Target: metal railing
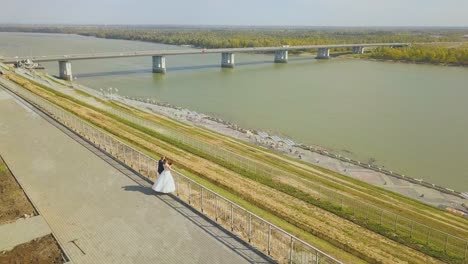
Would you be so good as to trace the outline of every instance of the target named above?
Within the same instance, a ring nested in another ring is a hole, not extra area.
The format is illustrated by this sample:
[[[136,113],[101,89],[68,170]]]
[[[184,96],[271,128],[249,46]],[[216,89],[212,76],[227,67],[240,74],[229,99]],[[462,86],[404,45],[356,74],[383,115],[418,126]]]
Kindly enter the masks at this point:
[[[280,263],[343,263],[333,257],[249,211],[178,172],[174,170],[174,178],[176,185],[176,193],[179,198],[191,206],[216,222],[256,248],[270,256]],[[152,180],[156,178],[157,161],[149,156],[135,149],[98,128],[35,94],[23,88],[13,86],[7,88],[25,100],[39,108],[53,118],[104,151],[146,177]]]
[[[416,242],[432,249],[463,260],[468,260],[468,240],[448,233],[429,226],[409,218],[366,202],[357,200],[353,197],[341,193],[337,190],[312,181],[286,171],[276,168],[267,165],[230,151],[216,146],[216,144],[210,144],[187,134],[178,131],[138,117],[108,106],[105,110],[114,115],[133,123],[152,130],[161,134],[184,145],[241,169],[240,173],[247,171],[281,181],[283,179],[296,179],[300,181],[303,186],[316,193],[317,200],[329,202],[340,209],[344,215],[350,219],[380,231],[384,230],[388,234],[400,236],[412,243]]]

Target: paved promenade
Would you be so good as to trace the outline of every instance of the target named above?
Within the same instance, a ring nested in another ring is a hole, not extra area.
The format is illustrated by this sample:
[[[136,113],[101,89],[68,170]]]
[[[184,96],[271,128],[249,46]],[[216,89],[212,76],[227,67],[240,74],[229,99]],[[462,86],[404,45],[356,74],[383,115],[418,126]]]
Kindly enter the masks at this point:
[[[58,124],[54,125],[15,99],[0,88],[0,152],[8,165],[47,223],[73,263],[265,263],[269,260],[250,248],[168,195],[156,195],[150,188],[150,184],[91,146],[78,138]]]

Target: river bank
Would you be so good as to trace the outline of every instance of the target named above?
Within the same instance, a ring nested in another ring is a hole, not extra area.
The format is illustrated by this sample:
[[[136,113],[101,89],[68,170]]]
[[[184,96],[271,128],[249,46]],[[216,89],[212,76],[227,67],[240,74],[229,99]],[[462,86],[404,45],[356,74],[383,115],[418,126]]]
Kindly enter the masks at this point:
[[[383,59],[379,59],[371,58],[367,56],[350,57],[352,56],[346,58],[353,58],[370,61],[380,62],[399,63],[409,64],[424,65],[442,66],[449,67],[457,67],[468,68],[468,65],[455,64],[445,63],[439,63],[423,62],[413,61],[401,60]]]

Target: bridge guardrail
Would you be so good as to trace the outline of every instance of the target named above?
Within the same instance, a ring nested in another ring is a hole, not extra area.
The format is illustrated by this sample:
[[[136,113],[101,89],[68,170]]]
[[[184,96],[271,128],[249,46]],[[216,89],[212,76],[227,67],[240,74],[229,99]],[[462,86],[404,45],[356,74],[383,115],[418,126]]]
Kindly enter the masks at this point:
[[[280,263],[331,263],[343,263],[333,257],[260,217],[233,202],[176,171],[174,175],[177,196],[191,206],[233,233],[259,250],[272,257]],[[145,154],[135,149],[98,128],[27,90],[19,87],[6,88],[40,109],[59,122],[83,137],[96,146],[149,179],[156,179],[157,161]]]

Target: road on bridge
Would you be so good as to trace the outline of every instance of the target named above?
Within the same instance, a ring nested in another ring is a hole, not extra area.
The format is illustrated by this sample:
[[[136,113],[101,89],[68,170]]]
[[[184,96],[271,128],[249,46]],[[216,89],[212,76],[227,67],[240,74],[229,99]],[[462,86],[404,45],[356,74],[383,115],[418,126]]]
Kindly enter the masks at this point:
[[[234,53],[257,52],[271,52],[281,50],[298,50],[319,49],[323,48],[327,49],[336,48],[346,48],[361,47],[365,48],[376,47],[395,47],[410,46],[410,43],[362,43],[358,44],[341,44],[319,45],[290,46],[274,47],[260,47],[238,48],[205,49],[185,49],[165,50],[131,51],[116,52],[89,54],[72,54],[54,55],[40,56],[12,57],[0,59],[0,62],[7,63],[12,63],[23,60],[30,59],[36,62],[61,61],[84,60],[118,58],[133,57],[156,56],[183,55],[194,54],[217,53]]]

